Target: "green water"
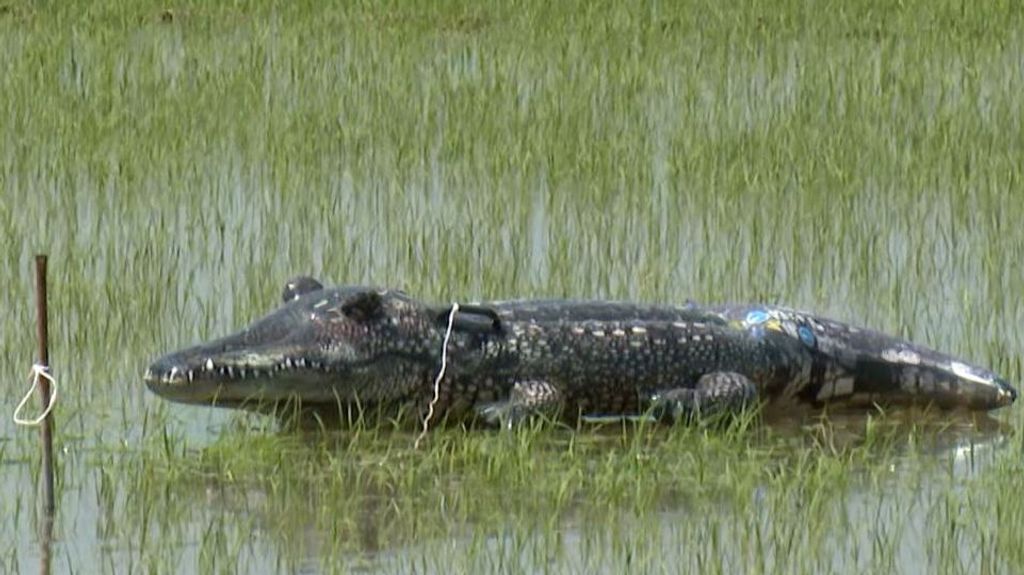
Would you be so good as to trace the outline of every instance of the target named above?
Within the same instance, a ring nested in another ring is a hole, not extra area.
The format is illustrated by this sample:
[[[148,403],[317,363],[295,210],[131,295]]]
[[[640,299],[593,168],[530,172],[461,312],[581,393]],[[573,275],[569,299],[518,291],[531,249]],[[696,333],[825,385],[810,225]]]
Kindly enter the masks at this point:
[[[508,571],[1012,573],[1024,569],[1024,465],[1020,406],[994,414],[1002,426],[943,420],[915,425],[883,417],[823,426],[758,426],[721,435],[686,429],[525,430],[514,434],[439,432],[418,452],[406,433],[380,429],[296,436],[254,416],[168,404],[146,392],[140,375],[154,355],[229,331],[274,307],[286,278],[308,272],[328,282],[387,285],[440,301],[517,296],[613,297],[673,302],[766,301],[799,307],[902,335],[991,367],[1016,383],[1022,382],[1024,218],[1022,107],[1024,83],[1024,7],[1015,2],[840,2],[524,3],[368,3],[329,8],[316,3],[0,3],[0,283],[0,390],[10,413],[24,391],[34,352],[32,255],[50,254],[51,358],[61,391],[57,409],[58,491],[54,572]],[[38,569],[38,439],[4,416],[0,428],[0,571]]]

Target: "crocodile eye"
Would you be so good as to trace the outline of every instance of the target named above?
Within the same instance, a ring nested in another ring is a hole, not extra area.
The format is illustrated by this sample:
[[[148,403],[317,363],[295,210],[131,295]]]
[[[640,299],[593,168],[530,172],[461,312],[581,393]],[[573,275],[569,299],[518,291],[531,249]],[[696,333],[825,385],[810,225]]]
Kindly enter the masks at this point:
[[[312,292],[322,290],[323,288],[322,284],[313,278],[308,276],[299,276],[289,280],[285,285],[282,295],[282,301],[285,303],[298,299],[302,296]]]
[[[798,337],[805,346],[812,348],[816,347],[816,337],[811,328],[802,324],[797,330]]]

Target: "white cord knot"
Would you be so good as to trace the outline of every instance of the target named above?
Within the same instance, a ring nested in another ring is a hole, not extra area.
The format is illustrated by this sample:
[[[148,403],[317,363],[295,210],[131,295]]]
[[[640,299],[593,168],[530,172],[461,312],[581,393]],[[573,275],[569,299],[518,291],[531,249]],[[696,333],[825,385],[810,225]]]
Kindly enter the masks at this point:
[[[42,423],[52,410],[56,402],[58,394],[57,380],[50,374],[47,366],[35,362],[32,367],[29,375],[32,380],[31,386],[16,408],[13,415],[13,419],[16,424],[26,426],[36,426]],[[31,397],[36,388],[40,385],[40,380],[44,378],[49,381],[51,388],[51,396],[48,404],[42,413],[34,419],[26,419],[21,417],[20,413]]]

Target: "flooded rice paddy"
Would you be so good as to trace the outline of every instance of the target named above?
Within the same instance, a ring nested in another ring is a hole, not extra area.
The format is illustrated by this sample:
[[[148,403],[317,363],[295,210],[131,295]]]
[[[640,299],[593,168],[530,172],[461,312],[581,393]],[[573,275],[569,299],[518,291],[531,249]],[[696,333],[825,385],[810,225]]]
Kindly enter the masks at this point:
[[[306,272],[331,283],[381,284],[440,301],[532,296],[785,303],[901,335],[987,365],[1021,386],[1024,343],[1024,137],[1019,94],[1024,93],[1024,9],[1012,2],[838,3],[827,8],[790,1],[714,3],[385,3],[334,8],[312,3],[74,3],[48,6],[14,0],[0,3],[0,390],[12,413],[34,359],[33,254],[50,255],[51,361],[61,389],[56,415],[58,505],[50,561],[53,572],[391,572],[764,573],[791,572],[1012,573],[1024,571],[1024,416],[1019,405],[980,419],[919,412],[752,422],[726,431],[611,424],[575,430],[538,426],[511,432],[439,430],[417,451],[410,432],[382,427],[299,433],[254,415],[169,404],[146,392],[140,376],[153,356],[228,331],[275,307],[285,279]],[[38,437],[4,417],[0,425],[0,572],[37,571],[41,561]]]

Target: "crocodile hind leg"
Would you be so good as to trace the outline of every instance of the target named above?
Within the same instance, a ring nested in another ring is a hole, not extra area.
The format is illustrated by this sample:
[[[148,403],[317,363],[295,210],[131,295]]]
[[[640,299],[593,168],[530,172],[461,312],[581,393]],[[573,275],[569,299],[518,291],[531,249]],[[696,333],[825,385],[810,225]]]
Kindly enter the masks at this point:
[[[703,375],[694,388],[675,388],[663,390],[652,394],[649,400],[652,415],[660,420],[675,422],[688,422],[722,415],[739,413],[756,402],[757,388],[753,382],[744,375],[733,372],[715,372]]]
[[[562,393],[557,387],[546,381],[540,380],[517,381],[513,386],[508,401],[487,404],[477,408],[478,415],[491,425],[509,428],[533,416],[540,415],[556,418],[562,406]]]

